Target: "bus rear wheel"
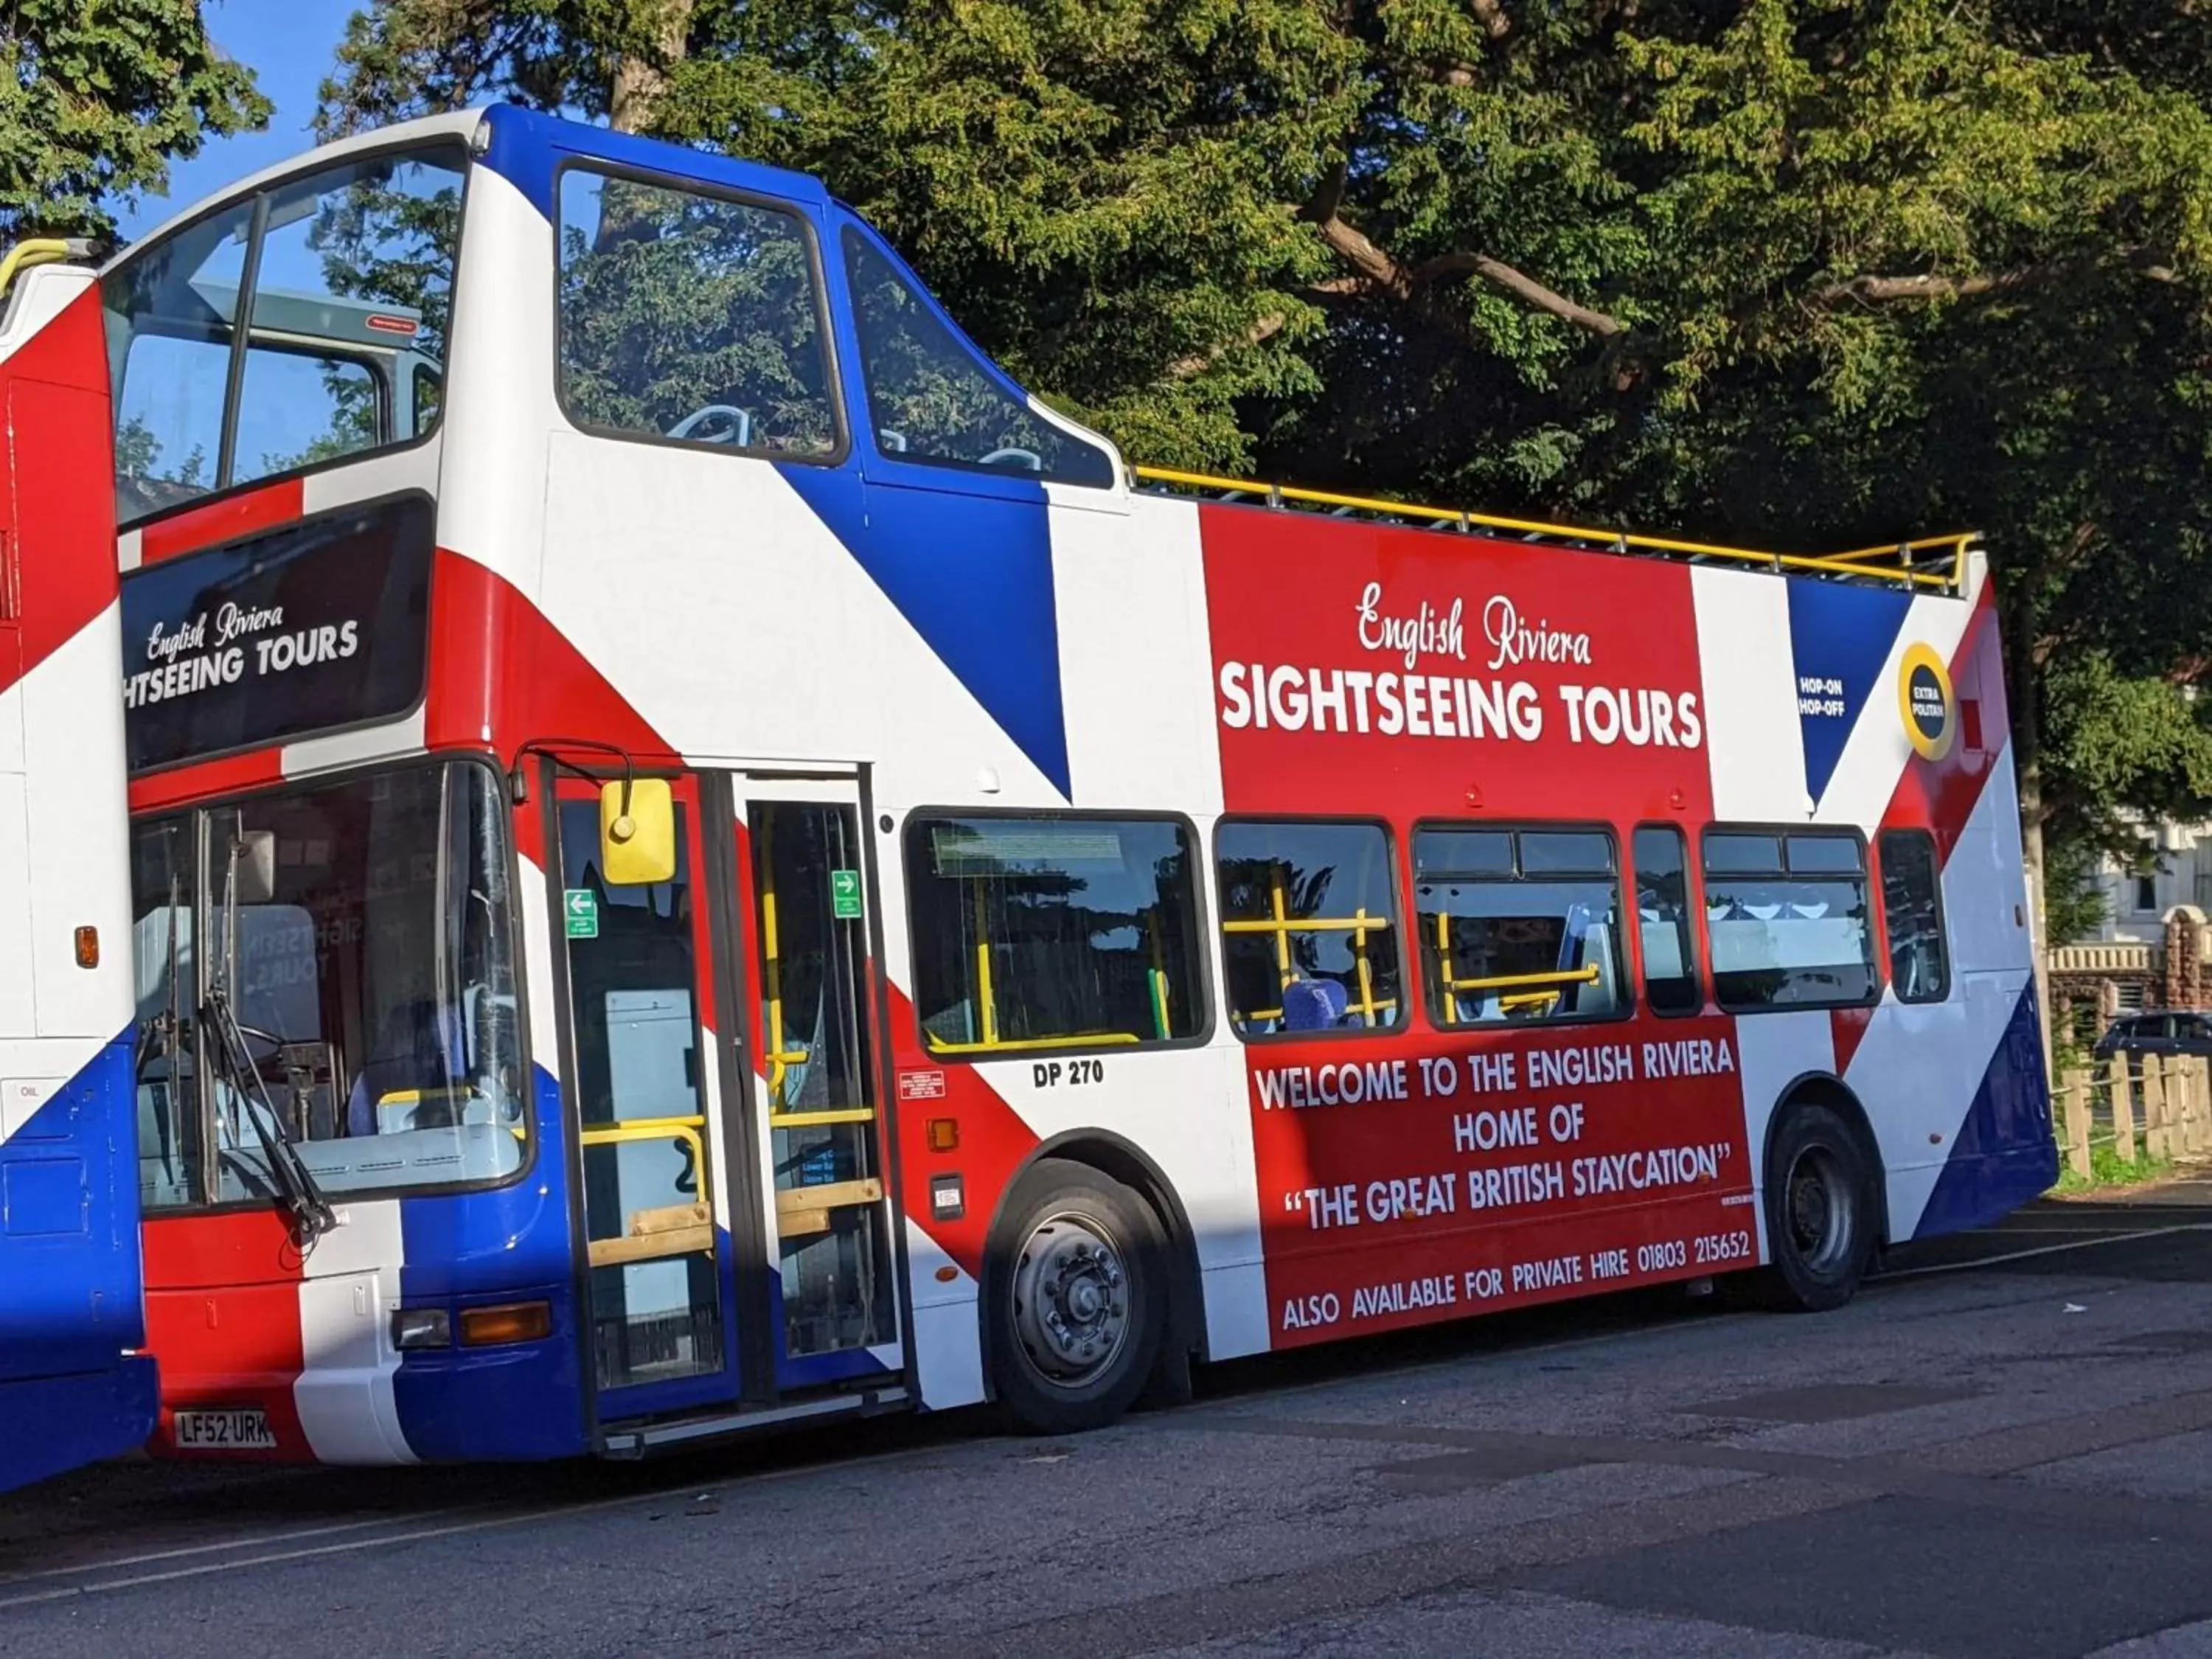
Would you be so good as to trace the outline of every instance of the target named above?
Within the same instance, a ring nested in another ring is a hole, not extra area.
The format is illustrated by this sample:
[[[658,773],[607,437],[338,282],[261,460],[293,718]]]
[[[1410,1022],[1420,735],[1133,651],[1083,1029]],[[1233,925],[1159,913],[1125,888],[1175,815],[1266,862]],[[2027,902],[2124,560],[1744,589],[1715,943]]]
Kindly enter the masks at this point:
[[[1765,1279],[1769,1299],[1788,1309],[1822,1312],[1842,1306],[1852,1297],[1871,1260],[1875,1243],[1875,1182],[1859,1137],[1842,1115],[1825,1105],[1806,1102],[1792,1109],[1777,1133],[1770,1152],[1765,1200],[1771,1263]]]
[[[1043,1434],[1073,1433],[1103,1425],[1128,1410],[1152,1371],[1160,1352],[1165,1304],[1164,1248],[1157,1218],[1136,1193],[1085,1164],[1043,1158],[1024,1176],[1012,1196],[994,1262],[989,1294],[992,1376],[1002,1412],[1019,1428]]]

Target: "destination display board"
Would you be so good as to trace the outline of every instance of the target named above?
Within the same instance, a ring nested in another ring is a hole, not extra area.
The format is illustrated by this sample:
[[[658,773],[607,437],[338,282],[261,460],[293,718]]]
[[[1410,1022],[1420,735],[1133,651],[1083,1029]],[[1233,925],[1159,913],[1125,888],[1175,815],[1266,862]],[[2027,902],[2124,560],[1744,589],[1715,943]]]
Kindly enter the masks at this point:
[[[401,717],[424,695],[434,508],[428,497],[410,495],[351,506],[292,526],[148,567],[125,579],[121,596],[126,738],[130,769],[135,772]]]

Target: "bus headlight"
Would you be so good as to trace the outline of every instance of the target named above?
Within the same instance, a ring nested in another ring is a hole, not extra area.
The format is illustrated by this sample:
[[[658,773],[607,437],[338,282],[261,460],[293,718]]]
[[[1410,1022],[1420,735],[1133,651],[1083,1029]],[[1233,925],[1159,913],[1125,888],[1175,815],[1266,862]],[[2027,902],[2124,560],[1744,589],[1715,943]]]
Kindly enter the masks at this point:
[[[452,1337],[451,1315],[444,1309],[400,1309],[392,1314],[392,1328],[394,1348],[402,1351],[418,1350],[451,1346]]]

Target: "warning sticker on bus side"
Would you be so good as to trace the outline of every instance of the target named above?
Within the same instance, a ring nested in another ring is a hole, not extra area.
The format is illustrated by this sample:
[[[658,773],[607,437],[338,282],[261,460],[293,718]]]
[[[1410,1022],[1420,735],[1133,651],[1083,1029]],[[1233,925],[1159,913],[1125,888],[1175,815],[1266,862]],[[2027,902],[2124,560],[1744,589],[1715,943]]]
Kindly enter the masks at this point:
[[[898,1076],[898,1097],[902,1101],[942,1100],[946,1093],[945,1075],[940,1068],[901,1072]]]

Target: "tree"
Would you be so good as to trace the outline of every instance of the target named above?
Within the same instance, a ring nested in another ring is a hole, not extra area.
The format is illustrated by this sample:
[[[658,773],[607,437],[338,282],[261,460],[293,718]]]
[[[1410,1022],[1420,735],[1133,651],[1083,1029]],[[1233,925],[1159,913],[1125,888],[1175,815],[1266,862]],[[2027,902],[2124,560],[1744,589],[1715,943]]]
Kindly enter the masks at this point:
[[[38,234],[108,235],[115,207],[165,185],[170,160],[196,155],[204,137],[264,126],[270,110],[248,70],[222,56],[206,35],[199,0],[17,0],[0,31],[0,242]]]
[[[1876,544],[1937,525],[1980,527],[1997,560],[2011,644],[2018,760],[2032,862],[2048,832],[2078,852],[2121,834],[2116,808],[2212,810],[2195,684],[2212,630],[2212,511],[2203,497],[2212,411],[2212,15],[2189,0],[380,0],[354,22],[324,107],[329,131],[496,94],[814,172],[889,234],[977,338],[1040,393],[1101,425],[1135,458],[1561,516],[1636,520],[1710,538],[1811,547]]]

